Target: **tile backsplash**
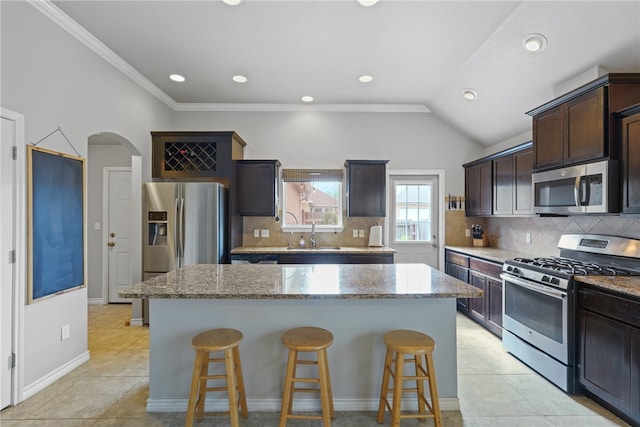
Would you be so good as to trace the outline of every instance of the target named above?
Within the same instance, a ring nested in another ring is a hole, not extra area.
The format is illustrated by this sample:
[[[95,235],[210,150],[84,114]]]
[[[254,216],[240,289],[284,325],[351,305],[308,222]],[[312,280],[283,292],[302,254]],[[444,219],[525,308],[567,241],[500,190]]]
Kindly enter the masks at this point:
[[[291,237],[293,246],[298,243],[301,234],[307,239],[310,233],[303,233],[297,232],[292,235],[288,232],[282,232],[281,227],[282,223],[271,217],[243,217],[243,246],[260,247],[287,246]],[[317,246],[337,246],[360,247],[368,246],[370,227],[376,225],[384,225],[384,218],[350,218],[343,215],[343,224],[344,228],[342,232],[323,232],[317,233]],[[269,230],[269,237],[254,237],[254,230]],[[364,230],[364,237],[353,237],[353,230]]]
[[[640,216],[595,216],[589,215],[565,217],[492,217],[480,218],[474,217],[466,218],[462,211],[446,211],[446,244],[450,246],[472,246],[472,239],[464,237],[464,229],[470,228],[472,224],[480,224],[484,229],[489,241],[489,246],[504,249],[509,249],[520,252],[541,256],[558,255],[557,244],[562,234],[579,233],[587,233],[619,236],[640,239]],[[526,242],[527,232],[531,237],[531,243]]]

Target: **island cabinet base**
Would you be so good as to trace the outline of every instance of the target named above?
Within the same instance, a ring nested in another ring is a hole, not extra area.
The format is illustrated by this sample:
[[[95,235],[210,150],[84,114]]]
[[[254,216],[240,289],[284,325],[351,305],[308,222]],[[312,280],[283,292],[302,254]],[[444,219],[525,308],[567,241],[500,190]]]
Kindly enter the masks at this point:
[[[392,329],[411,329],[423,332],[434,338],[436,345],[434,357],[440,405],[443,411],[459,410],[459,401],[457,396],[456,311],[456,298],[359,299],[150,299],[150,351],[148,412],[186,412],[194,354],[190,343],[193,336],[205,329],[227,327],[241,330],[245,337],[239,345],[250,416],[252,411],[279,411],[287,356],[286,348],[281,342],[281,335],[290,328],[302,326],[316,326],[330,330],[334,336],[334,342],[328,349],[328,354],[335,409],[339,411],[377,411],[385,353],[383,334]],[[303,395],[295,399],[294,410],[318,410],[321,404],[315,395]],[[226,396],[214,396],[206,402],[211,411],[226,408]],[[415,400],[406,399],[405,405],[415,405]]]

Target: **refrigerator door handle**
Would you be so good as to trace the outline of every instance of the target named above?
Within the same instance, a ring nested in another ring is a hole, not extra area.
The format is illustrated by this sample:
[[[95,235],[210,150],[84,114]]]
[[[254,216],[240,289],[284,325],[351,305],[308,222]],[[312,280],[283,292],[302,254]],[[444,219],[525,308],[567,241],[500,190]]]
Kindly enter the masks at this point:
[[[174,202],[175,221],[173,229],[174,231],[174,235],[175,253],[174,253],[176,260],[176,269],[178,266],[178,261],[180,257],[180,249],[179,245],[180,237],[180,231],[178,225],[180,220],[179,199],[176,198]]]
[[[179,266],[182,267],[184,262],[184,243],[185,238],[184,233],[184,198],[180,198],[179,209],[179,226],[178,224],[179,232],[179,239],[177,243],[179,247],[179,255],[180,259],[179,262]]]

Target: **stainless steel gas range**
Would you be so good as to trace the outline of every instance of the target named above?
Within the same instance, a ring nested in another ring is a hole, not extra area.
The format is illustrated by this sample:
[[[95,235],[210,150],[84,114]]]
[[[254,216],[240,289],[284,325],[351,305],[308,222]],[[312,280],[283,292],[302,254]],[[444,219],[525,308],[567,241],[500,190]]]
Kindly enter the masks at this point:
[[[503,345],[505,349],[562,389],[569,393],[575,393],[577,380],[576,365],[576,301],[574,279],[575,275],[640,275],[640,240],[612,236],[581,234],[566,234],[561,236],[558,246],[560,257],[520,258],[505,261],[501,276],[503,280]]]

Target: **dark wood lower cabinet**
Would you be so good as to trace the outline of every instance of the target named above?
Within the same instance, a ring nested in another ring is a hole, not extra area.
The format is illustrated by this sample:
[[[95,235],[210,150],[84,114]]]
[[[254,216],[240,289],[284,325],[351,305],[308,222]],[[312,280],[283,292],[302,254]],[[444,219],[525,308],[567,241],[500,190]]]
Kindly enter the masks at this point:
[[[578,328],[579,340],[578,357],[579,381],[589,395],[619,416],[635,426],[640,426],[640,300],[619,294],[604,292],[587,287],[581,287],[578,292]]]
[[[470,314],[475,317],[482,321],[485,321],[486,312],[485,308],[487,296],[487,285],[486,276],[477,274],[471,270],[470,277],[470,284],[473,286],[482,290],[484,294],[484,298],[470,298]]]
[[[489,329],[493,329],[492,331],[497,334],[501,335],[502,328],[503,306],[502,292],[503,286],[502,281],[489,277],[487,280],[487,290],[489,294],[487,313],[487,320],[489,323]]]
[[[502,281],[499,277],[502,268],[502,264],[485,260],[446,249],[445,253],[446,263],[445,272],[450,275],[481,289],[485,294],[480,298],[457,298],[457,310],[465,314],[499,337],[502,337]]]
[[[446,250],[445,253],[446,264],[445,265],[445,273],[454,277],[466,283],[469,283],[469,259],[467,256]],[[457,310],[464,313],[468,312],[469,308],[469,298],[457,298]]]
[[[585,388],[616,407],[626,412],[630,410],[630,398],[631,368],[630,361],[631,347],[630,338],[631,328],[624,324],[584,310],[580,310],[579,318],[581,329],[581,335],[580,382]]]
[[[394,256],[392,253],[388,254],[346,254],[324,253],[290,253],[278,255],[278,264],[393,264]]]

